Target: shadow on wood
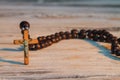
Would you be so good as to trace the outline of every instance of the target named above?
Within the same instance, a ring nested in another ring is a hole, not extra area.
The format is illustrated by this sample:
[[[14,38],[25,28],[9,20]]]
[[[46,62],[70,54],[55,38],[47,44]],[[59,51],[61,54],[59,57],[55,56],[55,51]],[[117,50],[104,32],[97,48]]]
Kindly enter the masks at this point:
[[[91,44],[96,47],[100,50],[99,53],[103,54],[105,56],[114,60],[116,60],[120,61],[120,58],[117,57],[112,55],[110,51],[110,50],[107,49],[101,45],[94,41],[86,39],[85,41]],[[93,54],[93,56],[94,56],[94,55]]]
[[[4,48],[0,49],[0,51],[10,51],[14,52],[19,51],[23,51],[24,47],[23,46],[19,46],[21,47],[14,49],[16,48]]]
[[[24,63],[11,60],[4,59],[0,57],[0,62],[4,62],[12,64],[24,65]]]

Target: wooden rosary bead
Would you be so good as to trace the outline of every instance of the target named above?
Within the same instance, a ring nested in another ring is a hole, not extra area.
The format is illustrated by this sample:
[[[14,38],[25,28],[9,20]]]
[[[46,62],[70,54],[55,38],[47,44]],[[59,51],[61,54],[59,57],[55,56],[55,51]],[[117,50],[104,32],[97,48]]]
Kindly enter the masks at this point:
[[[93,40],[96,41],[100,40],[99,39],[97,34],[93,36]]]
[[[119,46],[114,46],[114,53],[116,53],[116,52],[119,48]]]
[[[33,44],[29,44],[29,50],[33,50]]]
[[[111,40],[111,42],[114,36],[111,34],[108,35],[110,36],[106,36]]]
[[[52,39],[50,35],[46,36],[47,41],[48,40],[51,40]]]
[[[45,43],[40,43],[40,47],[43,48],[47,47],[46,46]]]
[[[109,32],[105,32],[104,35],[107,36],[111,34]]]
[[[61,36],[65,33],[61,31],[60,33],[59,31],[60,36]]]
[[[66,39],[66,37],[67,39],[66,34],[62,34],[64,35],[61,35],[62,39]]]
[[[30,44],[29,46],[29,50],[37,50],[38,48],[38,44]]]
[[[72,39],[73,37],[71,33],[70,32],[67,36],[67,39]]]
[[[57,37],[55,38],[56,42],[59,42],[61,40]]]
[[[117,39],[117,40],[120,45],[120,38]]]
[[[74,29],[72,30],[71,31],[72,38],[78,38],[78,30]]]
[[[105,30],[103,30],[102,33],[103,35],[107,35],[105,34],[109,33]]]
[[[97,30],[95,29],[93,30],[92,31],[93,35],[96,35],[97,34]]]
[[[47,43],[50,45],[52,45],[52,41],[51,40],[47,40]]]
[[[21,31],[26,30],[27,30],[31,27],[30,26],[29,22],[25,21],[23,21],[21,22],[19,28],[20,26]]]
[[[51,36],[50,34],[51,38],[50,40],[54,43],[56,43],[56,36],[52,34]]]
[[[50,46],[48,42],[47,41],[43,44],[45,44],[45,48],[46,47]]]
[[[41,49],[40,45],[39,44],[35,44],[35,46],[36,50]]]
[[[62,37],[61,36],[57,37],[60,39],[58,40],[62,40]]]
[[[90,32],[91,34],[91,30],[89,29],[87,30],[86,31],[86,35],[87,37]]]
[[[107,43],[111,43],[111,41],[107,36],[106,41]]]
[[[86,37],[86,31],[83,29],[79,31],[81,32],[78,33],[80,39],[85,39]]]
[[[108,43],[108,40],[106,36],[104,36],[104,42]]]
[[[99,37],[99,41],[102,42],[106,41],[105,40],[104,35],[102,33]]]
[[[42,36],[37,38],[39,44],[44,42],[44,38],[43,37],[45,36]]]
[[[66,38],[67,39],[69,39],[73,37],[69,35],[71,35],[71,33],[67,31],[65,32]]]
[[[98,30],[97,33],[99,35],[103,34],[102,33],[102,30]]]
[[[86,32],[86,30],[82,29],[81,28],[80,33]]]
[[[111,53],[114,54],[115,54],[116,49],[118,49],[119,45],[118,47],[118,43],[115,37],[112,38],[111,47]]]
[[[116,45],[117,46],[111,45],[111,54],[115,54],[117,49],[120,47]]]
[[[111,48],[111,54],[115,54],[114,48]]]
[[[86,31],[86,38],[90,39],[91,32],[92,30],[90,30],[90,29]]]
[[[44,36],[39,37],[38,38],[37,37],[38,41],[46,40],[46,37]]]
[[[89,33],[93,30],[89,29],[85,31],[87,32],[85,33]]]
[[[58,42],[57,41],[56,37],[57,38],[56,36],[52,34],[51,37],[51,41],[54,43]]]
[[[50,35],[52,40],[53,39],[55,38],[55,35],[54,34]]]
[[[86,38],[86,34],[85,33],[81,33],[81,35],[79,35],[80,40],[81,39],[85,39]]]
[[[55,33],[55,37],[59,37],[61,35],[59,33]]]
[[[59,36],[55,36],[55,40],[57,37],[59,41],[63,39],[62,38],[60,34]]]
[[[56,43],[56,42],[55,38],[53,38],[51,39],[52,43]]]
[[[61,35],[57,32],[56,31],[55,36],[58,36]]]
[[[72,29],[71,32],[71,34],[78,34],[78,30],[76,29]]]
[[[66,35],[70,33],[67,31],[65,31],[64,34],[66,34]]]
[[[71,34],[73,39],[74,39],[78,38],[78,34]]]
[[[118,43],[117,38],[117,36],[116,38],[115,36],[111,38],[111,41],[115,43]]]
[[[120,56],[120,49],[117,49],[115,54],[116,56]]]
[[[93,40],[93,33],[89,32],[91,33],[88,33],[88,39]]]
[[[101,30],[102,33],[107,32],[107,31],[103,29],[104,30]]]

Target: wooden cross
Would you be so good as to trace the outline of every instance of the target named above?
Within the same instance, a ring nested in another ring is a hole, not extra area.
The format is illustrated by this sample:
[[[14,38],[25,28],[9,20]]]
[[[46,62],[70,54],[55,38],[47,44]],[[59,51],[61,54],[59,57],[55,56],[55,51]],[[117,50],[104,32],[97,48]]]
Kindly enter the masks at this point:
[[[23,40],[14,40],[14,42],[13,43],[17,45],[22,44],[23,44],[24,48],[24,64],[27,65],[29,64],[29,44],[38,44],[38,40],[36,39],[29,39],[29,32],[30,24],[26,21],[22,21],[20,24],[20,28],[23,36]]]

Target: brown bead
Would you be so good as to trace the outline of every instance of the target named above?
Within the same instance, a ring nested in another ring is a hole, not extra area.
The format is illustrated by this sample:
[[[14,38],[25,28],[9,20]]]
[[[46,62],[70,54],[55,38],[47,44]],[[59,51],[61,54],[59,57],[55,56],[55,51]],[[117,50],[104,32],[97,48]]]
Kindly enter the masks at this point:
[[[98,39],[98,35],[94,35],[93,38],[94,41],[98,41],[99,37]]]
[[[60,41],[58,37],[55,38],[56,42],[59,42]]]
[[[71,33],[67,31],[65,32],[66,38],[67,39],[69,39],[73,36],[69,36],[72,34]]]
[[[111,43],[111,41],[107,36],[106,41],[107,43]]]
[[[86,31],[86,38],[90,39],[91,41],[93,37],[92,30],[91,31],[90,29]],[[79,35],[79,37],[80,37],[80,36]]]
[[[86,32],[86,36],[88,36],[89,32],[90,34],[92,30],[88,29]]]
[[[30,44],[29,46],[29,50],[37,50],[38,48],[38,44]]]
[[[45,48],[46,47],[50,46],[48,42],[47,41],[43,44],[45,44]]]
[[[33,49],[33,45],[31,44],[29,44],[29,50],[32,50]]]
[[[56,43],[56,39],[54,38],[51,39],[52,43]]]
[[[59,31],[60,36],[61,36],[65,33],[61,31],[60,33]]]
[[[93,34],[91,33],[88,34],[88,39],[93,40]]]
[[[71,32],[72,38],[78,38],[78,30],[74,29],[72,29]]]
[[[47,36],[46,37],[47,40],[51,40],[51,36],[49,35]]]
[[[72,37],[73,39],[72,34],[69,33],[67,36],[67,39],[72,39]]]
[[[120,49],[117,49],[115,54],[116,56],[120,56]]]
[[[103,34],[102,33],[102,30],[98,30],[97,33],[99,35]]]
[[[92,29],[93,36],[95,34],[96,35],[97,34],[97,30],[95,28],[93,31]]]
[[[21,25],[19,26],[22,31],[24,30],[28,30],[30,27],[30,26],[29,22],[25,21],[23,21],[19,24]]]
[[[67,39],[66,34],[62,34],[64,35],[61,35],[62,39],[66,39],[66,37]]]
[[[61,35],[59,33],[55,33],[55,37],[59,37]]]
[[[102,33],[108,32],[105,30],[101,30],[101,34]]]
[[[74,39],[78,38],[78,34],[71,34],[73,39]]]
[[[55,38],[55,35],[54,34],[50,35],[52,40],[53,39]]]
[[[46,37],[44,36],[39,37],[38,38],[37,37],[38,41],[46,40]]]
[[[62,40],[62,37],[61,36],[57,37],[60,39],[58,40]]]
[[[83,29],[79,31],[81,32],[78,33],[80,39],[85,39],[86,37],[86,30]]]
[[[120,45],[120,38],[117,39],[117,40]]]
[[[117,41],[117,36],[116,38],[115,36],[110,39],[113,41]]]
[[[111,53],[114,54],[116,53],[116,51],[119,47],[117,43],[118,42],[113,40],[111,43]]]
[[[104,42],[105,41],[104,36],[102,33],[99,38],[100,43],[101,42]]]
[[[115,49],[112,45],[111,50],[111,54],[115,54],[115,50],[114,52]]]
[[[43,48],[47,47],[46,46],[45,43],[40,43],[40,47]]]
[[[47,40],[47,43],[50,45],[52,45],[52,41],[51,40]]]
[[[78,30],[76,29],[72,29],[71,32],[71,34],[78,34]]]

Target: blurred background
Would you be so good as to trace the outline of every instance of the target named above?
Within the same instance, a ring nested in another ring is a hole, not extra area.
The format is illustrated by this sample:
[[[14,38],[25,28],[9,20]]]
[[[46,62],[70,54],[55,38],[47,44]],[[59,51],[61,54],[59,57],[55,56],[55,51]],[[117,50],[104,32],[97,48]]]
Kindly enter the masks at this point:
[[[120,7],[120,0],[0,0],[0,3],[12,4],[17,3],[24,3],[28,4],[26,3],[30,4],[29,3],[33,4],[46,5],[57,5],[61,6],[59,5],[70,6],[89,6],[93,7],[91,6],[104,7]]]
[[[82,9],[84,11],[87,9],[85,8],[89,8],[89,11],[98,12],[102,12],[113,13],[117,14],[120,13],[120,0],[0,0],[0,5],[16,5],[16,7],[19,6],[24,6],[22,5],[26,6],[30,5],[35,6],[52,6],[67,7],[78,7]]]
[[[58,27],[60,28],[58,30],[70,29],[74,27],[74,28],[85,27],[93,28],[117,27],[117,30],[119,30],[120,22],[120,0],[0,0],[0,25],[3,25],[4,27],[1,27],[2,31],[10,32],[10,29],[12,33],[13,32],[10,27],[7,31],[5,27],[6,26],[12,27],[14,26],[18,26],[18,25],[22,20],[26,20],[30,22],[34,27],[43,27],[39,30],[43,31],[47,31],[45,30],[47,29],[43,30],[45,27],[53,27],[50,32],[54,32],[54,29]],[[33,27],[32,31],[36,32]],[[9,20],[9,23],[7,22],[7,25],[5,21],[7,21]],[[17,30],[13,31],[16,32],[17,34]],[[44,34],[46,34],[45,32]],[[39,26],[40,25],[42,26]],[[68,28],[65,28],[66,27]]]

